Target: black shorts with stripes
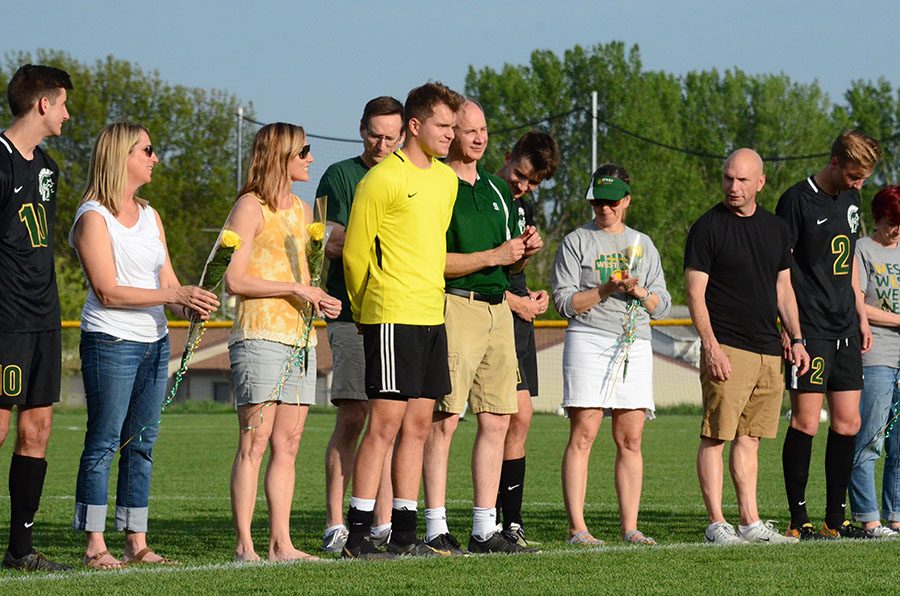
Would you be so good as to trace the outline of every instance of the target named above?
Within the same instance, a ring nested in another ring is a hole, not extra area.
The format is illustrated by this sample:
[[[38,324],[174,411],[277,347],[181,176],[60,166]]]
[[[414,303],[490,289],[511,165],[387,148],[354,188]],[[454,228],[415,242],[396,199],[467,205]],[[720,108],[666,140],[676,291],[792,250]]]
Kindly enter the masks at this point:
[[[427,326],[384,323],[371,325],[362,325],[366,366],[365,377],[366,393],[369,398],[392,399],[404,400],[421,397],[435,399],[443,397],[451,392],[446,331],[444,325]]]

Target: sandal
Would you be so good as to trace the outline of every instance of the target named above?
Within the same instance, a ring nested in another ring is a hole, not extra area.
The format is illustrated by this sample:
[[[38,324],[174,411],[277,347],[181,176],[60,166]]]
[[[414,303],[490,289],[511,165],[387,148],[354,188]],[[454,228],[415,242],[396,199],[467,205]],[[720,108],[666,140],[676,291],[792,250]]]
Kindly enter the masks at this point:
[[[576,545],[599,546],[605,545],[605,542],[592,536],[588,530],[578,532],[570,537],[568,540],[568,544]]]
[[[121,569],[127,567],[127,562],[119,560],[112,556],[107,549],[89,557],[85,556],[83,560],[84,566],[91,570],[98,570],[103,571]]]
[[[148,555],[153,554],[157,554],[149,547],[145,547],[133,556],[127,563],[130,564],[137,564],[160,565],[175,566],[180,565],[179,561],[160,556],[160,560],[156,561],[149,561],[145,560]]]
[[[633,544],[656,545],[657,543],[653,538],[645,535],[639,530],[634,529],[629,531],[624,534],[623,539],[624,542]]]

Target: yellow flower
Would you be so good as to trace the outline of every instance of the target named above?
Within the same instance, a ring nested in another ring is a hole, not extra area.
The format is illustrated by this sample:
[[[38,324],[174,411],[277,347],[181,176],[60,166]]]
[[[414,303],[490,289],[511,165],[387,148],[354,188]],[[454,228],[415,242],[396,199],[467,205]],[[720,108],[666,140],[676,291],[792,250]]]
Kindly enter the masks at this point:
[[[239,235],[235,232],[231,230],[223,230],[220,245],[221,247],[225,247],[232,248],[236,250],[240,249],[241,243],[241,239]]]
[[[307,230],[312,241],[320,241],[324,239],[325,227],[323,223],[318,222],[307,225]]]

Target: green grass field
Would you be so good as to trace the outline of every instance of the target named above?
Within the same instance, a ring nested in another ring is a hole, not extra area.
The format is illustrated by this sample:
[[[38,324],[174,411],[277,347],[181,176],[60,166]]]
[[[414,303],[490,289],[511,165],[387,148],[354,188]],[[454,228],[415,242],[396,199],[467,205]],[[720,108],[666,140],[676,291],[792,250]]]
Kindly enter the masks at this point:
[[[900,581],[900,541],[716,548],[702,545],[706,519],[694,472],[698,415],[663,413],[647,427],[644,444],[645,478],[641,528],[661,543],[655,547],[626,546],[619,542],[612,468],[614,453],[606,421],[594,449],[588,493],[588,522],[594,534],[606,540],[609,546],[588,551],[565,544],[567,525],[559,481],[561,456],[568,432],[567,420],[551,415],[536,415],[529,445],[525,516],[530,537],[542,543],[543,554],[532,556],[490,556],[435,560],[408,560],[378,563],[329,559],[319,563],[234,565],[229,503],[229,474],[238,430],[234,413],[195,406],[189,410],[175,408],[164,416],[157,448],[151,501],[150,542],[161,554],[181,560],[182,567],[167,569],[136,567],[114,572],[77,571],[51,576],[0,570],[0,594],[68,593],[168,594],[181,593],[543,593],[777,593],[897,592]],[[84,430],[84,411],[58,411],[49,456],[50,467],[36,528],[36,545],[52,558],[78,565],[82,555],[83,537],[71,529],[75,478]],[[318,554],[324,520],[323,453],[333,425],[333,413],[316,409],[310,414],[300,451],[293,523],[295,545]],[[474,420],[461,424],[452,450],[448,503],[451,530],[465,543],[470,529],[471,499],[469,456],[475,428]],[[763,518],[774,518],[783,529],[787,519],[780,468],[780,439],[763,442],[760,469],[760,507]],[[824,511],[823,436],[816,440],[809,496],[811,513]],[[257,551],[266,552],[265,502],[260,491],[256,528]],[[0,460],[0,483],[5,488],[10,445],[4,446]],[[121,555],[122,537],[111,530],[106,541],[114,555]],[[735,522],[734,490],[726,485],[726,514]],[[5,536],[9,503],[3,488],[0,521]]]

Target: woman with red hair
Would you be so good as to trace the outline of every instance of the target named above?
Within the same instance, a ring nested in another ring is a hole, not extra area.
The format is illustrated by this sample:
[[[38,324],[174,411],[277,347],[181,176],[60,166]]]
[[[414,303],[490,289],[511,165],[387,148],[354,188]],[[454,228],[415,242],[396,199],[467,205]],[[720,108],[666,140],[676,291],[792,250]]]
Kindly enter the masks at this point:
[[[863,354],[864,384],[860,403],[861,427],[857,435],[849,493],[853,520],[859,521],[870,538],[890,538],[900,536],[900,423],[897,418],[900,413],[900,297],[900,251],[897,244],[900,239],[900,185],[883,187],[874,197],[871,207],[874,223],[872,236],[858,240],[856,248],[861,287],[865,298],[865,307],[873,336],[873,349]],[[885,455],[882,492],[882,508],[879,514],[875,481],[875,464],[883,451]],[[881,519],[887,520],[889,525],[882,525]]]

